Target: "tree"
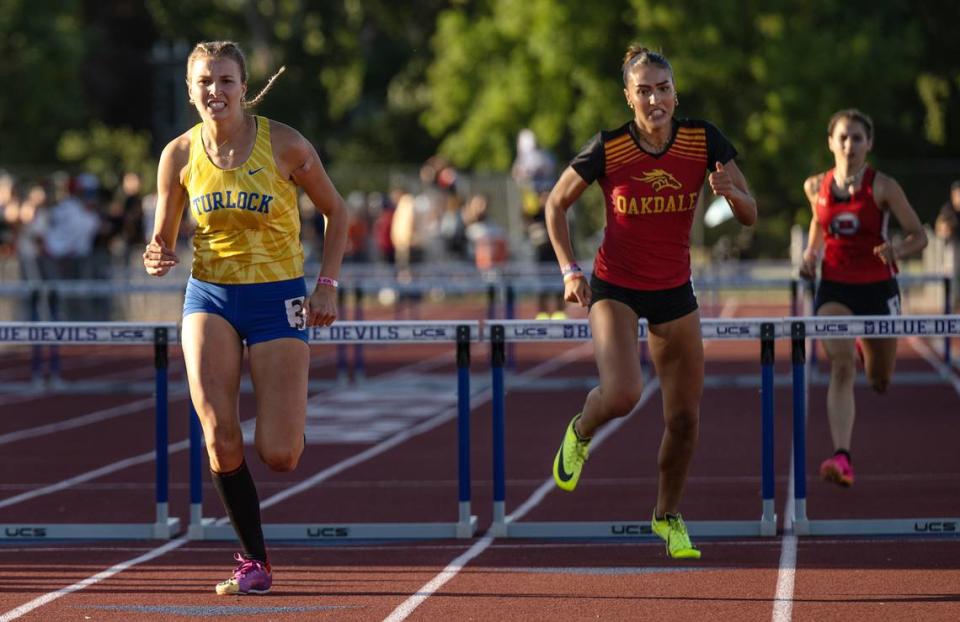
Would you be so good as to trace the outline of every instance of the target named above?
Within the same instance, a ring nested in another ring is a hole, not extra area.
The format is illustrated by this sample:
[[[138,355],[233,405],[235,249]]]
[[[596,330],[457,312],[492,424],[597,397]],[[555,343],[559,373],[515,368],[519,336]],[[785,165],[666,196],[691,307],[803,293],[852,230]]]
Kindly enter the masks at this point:
[[[0,5],[0,81],[4,86],[5,95],[0,100],[0,164],[48,164],[54,162],[57,142],[63,127],[82,124],[86,114],[80,68],[83,56],[87,50],[79,2],[75,0],[4,0]]]
[[[629,118],[623,103],[620,59],[626,44],[634,39],[664,52],[673,64],[681,102],[680,115],[711,119],[740,150],[740,163],[758,197],[761,213],[756,239],[766,254],[783,255],[791,223],[808,218],[809,210],[800,188],[804,177],[829,165],[824,129],[829,116],[840,108],[859,107],[873,115],[879,135],[875,160],[929,152],[931,123],[947,126],[942,103],[948,100],[943,73],[957,70],[947,62],[938,63],[939,79],[917,78],[931,47],[948,45],[949,35],[930,43],[930,24],[955,23],[956,16],[920,19],[909,2],[751,0],[720,2],[679,0],[669,3],[644,0],[609,2],[584,10],[580,3],[564,0],[490,0],[475,3],[469,11],[451,8],[441,14],[433,42],[435,58],[427,73],[431,89],[430,107],[422,116],[423,125],[441,140],[441,150],[460,165],[505,170],[512,157],[512,138],[521,127],[533,127],[543,143],[570,157],[596,130],[618,126]]]

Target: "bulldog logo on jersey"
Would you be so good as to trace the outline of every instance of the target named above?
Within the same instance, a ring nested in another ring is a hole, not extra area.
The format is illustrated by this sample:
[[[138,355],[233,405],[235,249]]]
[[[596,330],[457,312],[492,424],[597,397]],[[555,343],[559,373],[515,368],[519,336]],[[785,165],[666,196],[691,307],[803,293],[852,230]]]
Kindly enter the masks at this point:
[[[860,226],[860,222],[856,214],[849,212],[840,212],[830,221],[829,231],[832,236],[854,236],[859,230]]]
[[[641,177],[631,176],[632,179],[651,184],[656,192],[658,192],[665,188],[680,189],[682,186],[680,182],[667,171],[658,168],[648,171]]]

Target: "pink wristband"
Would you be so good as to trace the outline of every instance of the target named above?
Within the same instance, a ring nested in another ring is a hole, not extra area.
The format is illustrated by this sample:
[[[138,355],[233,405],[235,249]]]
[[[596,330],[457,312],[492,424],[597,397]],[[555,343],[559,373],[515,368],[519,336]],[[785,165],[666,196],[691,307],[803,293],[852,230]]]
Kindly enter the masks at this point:
[[[320,276],[317,280],[317,285],[326,285],[335,288],[339,287],[338,281],[330,277]]]

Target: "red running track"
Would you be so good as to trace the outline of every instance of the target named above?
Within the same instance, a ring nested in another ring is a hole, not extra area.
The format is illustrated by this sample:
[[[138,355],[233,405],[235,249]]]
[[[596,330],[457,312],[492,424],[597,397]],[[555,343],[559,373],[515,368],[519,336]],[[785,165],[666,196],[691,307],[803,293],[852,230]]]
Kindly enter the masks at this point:
[[[481,536],[491,519],[490,407],[480,396],[473,411],[473,505],[482,533],[472,540],[338,544],[272,543],[275,590],[263,597],[216,597],[211,586],[228,575],[235,544],[198,542],[6,542],[0,546],[0,620],[12,619],[20,607],[46,598],[50,601],[22,613],[21,620],[154,620],[225,619],[242,614],[261,620],[425,620],[638,619],[769,620],[960,620],[960,537],[710,539],[699,541],[705,557],[697,563],[667,560],[660,544],[646,540],[557,541],[492,539]],[[816,480],[816,466],[829,449],[822,384],[811,387],[807,469],[809,518],[877,518],[960,515],[960,452],[955,451],[959,396],[951,384],[895,384],[882,398],[858,387],[857,485],[846,491]],[[449,421],[264,511],[266,522],[456,520],[455,422]],[[759,513],[759,396],[755,387],[731,388],[709,384],[704,396],[701,439],[685,496],[684,515],[691,520],[756,519]],[[593,454],[576,493],[549,492],[525,520],[644,519],[650,513],[655,493],[656,449],[662,429],[656,395]],[[0,501],[152,449],[152,413],[148,406],[95,424],[0,445]],[[569,380],[569,387],[509,393],[507,400],[508,513],[544,483],[565,422],[578,407],[594,369],[586,349],[582,356],[547,376]],[[149,462],[57,492],[0,508],[0,522],[152,521],[153,464]],[[41,398],[1,395],[0,436],[58,422],[149,396],[54,396]],[[280,476],[256,467],[255,476],[264,499],[377,443],[334,443],[313,438],[295,475]],[[452,358],[437,349],[367,348],[369,387],[407,365],[439,357],[425,369],[431,377],[453,374]],[[708,377],[759,374],[754,344],[713,344],[708,349]],[[789,468],[789,387],[776,388],[777,513],[783,515]],[[71,374],[149,373],[149,353],[133,352],[87,365],[62,352]],[[180,451],[171,458],[171,510],[187,521],[187,453]],[[559,355],[561,346],[520,347],[518,376]],[[912,344],[903,341],[899,372],[931,371]],[[186,438],[185,401],[172,401],[171,443]],[[329,348],[317,348],[314,378],[334,377]],[[479,346],[474,352],[475,387],[487,373],[486,352]],[[27,358],[3,355],[0,370],[21,370]],[[789,373],[788,351],[778,343],[777,374]],[[223,514],[207,486],[204,515]],[[337,400],[337,390],[314,397],[317,404]],[[251,412],[250,396],[245,396],[242,413]]]

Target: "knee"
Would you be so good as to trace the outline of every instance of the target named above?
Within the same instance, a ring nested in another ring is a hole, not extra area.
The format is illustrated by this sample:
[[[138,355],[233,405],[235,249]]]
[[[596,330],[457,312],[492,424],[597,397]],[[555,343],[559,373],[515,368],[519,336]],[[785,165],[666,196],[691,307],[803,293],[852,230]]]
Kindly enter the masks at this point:
[[[842,358],[844,359],[834,359],[831,363],[831,376],[833,381],[843,383],[852,383],[856,377],[856,367],[854,361],[851,359]]]
[[[287,447],[274,447],[270,448],[258,448],[258,453],[261,460],[267,467],[276,472],[289,472],[294,470],[298,464],[302,452],[302,448]]]
[[[206,446],[211,465],[219,472],[229,471],[238,466],[243,457],[243,447],[242,434],[237,430],[216,430],[211,436],[206,439]]]
[[[699,409],[687,407],[678,410],[668,415],[665,424],[668,431],[673,438],[687,441],[694,441],[698,438],[699,424]]]
[[[611,417],[623,417],[629,414],[640,399],[642,392],[641,386],[633,385],[635,386],[625,387],[619,390],[615,394],[608,396],[604,395],[604,403],[605,409]]]
[[[890,376],[885,374],[871,374],[869,377],[869,381],[870,385],[875,392],[879,394],[884,394],[888,389],[890,382]]]

